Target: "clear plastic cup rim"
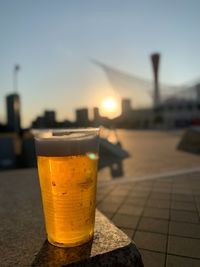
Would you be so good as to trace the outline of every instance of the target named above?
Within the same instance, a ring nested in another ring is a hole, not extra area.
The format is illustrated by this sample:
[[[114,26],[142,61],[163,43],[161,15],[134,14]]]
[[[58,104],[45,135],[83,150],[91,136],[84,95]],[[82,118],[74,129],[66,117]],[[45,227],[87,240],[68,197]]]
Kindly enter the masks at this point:
[[[89,127],[87,128],[76,128],[58,129],[32,129],[31,132],[36,140],[59,139],[79,139],[86,138],[92,136],[98,136],[100,131],[100,128],[96,127]]]

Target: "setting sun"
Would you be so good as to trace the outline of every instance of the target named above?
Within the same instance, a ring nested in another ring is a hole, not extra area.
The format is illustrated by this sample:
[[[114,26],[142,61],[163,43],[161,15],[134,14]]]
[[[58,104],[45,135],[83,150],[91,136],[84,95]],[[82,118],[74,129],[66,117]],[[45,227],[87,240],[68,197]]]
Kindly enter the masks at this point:
[[[113,97],[108,97],[104,99],[103,100],[101,104],[101,107],[102,115],[112,118],[110,117],[114,117],[118,115],[119,113],[119,104],[117,100]]]
[[[106,110],[104,111],[111,112],[112,112],[116,110],[117,104],[115,100],[116,99],[111,98],[107,98],[103,100],[102,105],[102,107]]]

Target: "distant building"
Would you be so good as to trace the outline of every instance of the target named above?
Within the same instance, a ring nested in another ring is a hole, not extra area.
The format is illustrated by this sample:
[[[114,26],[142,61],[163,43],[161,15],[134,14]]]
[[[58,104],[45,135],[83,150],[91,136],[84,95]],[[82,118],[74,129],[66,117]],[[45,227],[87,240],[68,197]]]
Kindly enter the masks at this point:
[[[133,110],[131,104],[131,99],[122,99],[121,104],[121,109],[122,111],[121,115],[116,118],[115,118],[112,120],[113,124],[115,127],[126,128],[132,128],[133,124]]]
[[[131,100],[127,99],[122,100],[122,113],[118,118],[113,119],[113,123],[115,127],[125,128],[144,129],[159,127],[160,128],[169,128],[186,127],[192,125],[200,125],[200,85],[196,85],[196,100],[190,100],[182,98],[173,97],[169,98],[161,103],[156,109],[152,108],[134,109],[131,108]]]
[[[52,110],[50,111],[45,111],[44,114],[44,123],[46,128],[51,128],[55,127],[56,123],[56,112]]]
[[[44,117],[43,116],[39,116],[37,117],[36,118],[32,123],[32,126],[30,127],[35,128],[42,128],[40,129],[45,128]]]
[[[122,99],[121,105],[122,107],[122,115],[124,116],[129,115],[132,110],[131,103],[131,99]]]
[[[108,118],[100,115],[99,110],[99,108],[98,107],[94,107],[93,110],[93,119],[92,126],[97,127],[101,125],[107,127],[112,127],[112,120],[111,120]]]
[[[15,132],[19,132],[21,129],[20,111],[20,99],[19,95],[15,93],[16,94],[11,94],[6,97],[7,115],[7,121],[8,129]]]
[[[68,120],[61,121],[59,122],[56,121],[56,112],[52,110],[45,110],[43,116],[39,116],[33,121],[32,122],[32,126],[30,127],[35,128],[43,129],[52,128],[65,128],[74,127],[74,123]]]
[[[93,112],[93,118],[96,122],[97,119],[97,122],[100,118],[101,117],[99,113],[99,108],[98,107],[94,107]]]
[[[44,110],[44,115],[42,116],[38,116],[32,123],[32,127],[35,128],[55,128],[57,127],[56,116],[56,112],[52,110],[46,110],[45,112]]]
[[[196,86],[196,90],[197,98],[198,103],[200,103],[200,84],[199,82]]]
[[[172,128],[187,127],[193,125],[200,125],[200,106],[197,102],[193,101],[185,101],[176,100],[167,102],[162,104],[157,112],[153,109],[149,108],[143,109],[133,110],[132,115],[132,128],[141,128],[143,129],[148,128],[154,128],[159,126],[159,128],[163,128],[167,129]]]
[[[99,113],[99,108],[98,107],[94,107],[93,110],[93,126],[97,126],[101,125],[101,117]]]
[[[76,123],[79,127],[80,126],[84,127],[89,126],[90,123],[88,115],[88,110],[87,108],[83,108],[81,109],[77,109],[76,112]]]
[[[183,127],[193,125],[200,121],[200,106],[198,101],[194,100],[178,99],[174,98],[173,100],[172,98],[162,103],[160,114],[162,115],[163,119],[163,124],[167,127]]]

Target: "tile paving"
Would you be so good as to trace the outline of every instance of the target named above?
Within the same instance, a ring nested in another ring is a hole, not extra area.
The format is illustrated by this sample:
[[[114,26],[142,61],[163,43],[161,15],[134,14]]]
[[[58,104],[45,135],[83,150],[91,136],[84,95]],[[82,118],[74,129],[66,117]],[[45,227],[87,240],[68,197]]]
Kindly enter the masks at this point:
[[[197,213],[197,212],[186,211],[178,210],[171,210],[170,216],[171,220],[172,221],[189,222],[194,223],[198,223],[199,221],[199,217]]]
[[[118,214],[115,214],[113,218],[112,219],[112,220],[114,223],[115,224],[119,227],[129,228],[132,229],[136,229],[137,224],[139,220],[139,216],[130,215],[122,214],[116,213]]]
[[[170,254],[174,254],[177,255],[190,257],[195,258],[199,258],[200,260],[200,240],[198,239],[187,238],[183,237],[173,236],[169,236],[168,246],[168,250],[166,251]]]
[[[134,236],[134,240],[137,246],[140,248],[164,253],[166,250],[167,239],[167,235],[160,234],[156,233],[139,231],[136,231],[135,235]]]
[[[200,176],[200,172],[194,172],[190,174],[185,174],[164,178],[157,178],[146,181],[135,181],[131,182],[124,179],[124,182],[119,184],[120,180],[99,186],[97,197],[100,193],[100,200],[98,203],[98,208],[135,242],[141,252],[145,266],[150,267],[174,267],[172,266],[180,267],[189,266],[193,267],[200,266]]]
[[[138,229],[142,231],[152,232],[156,233],[167,234],[168,232],[168,228],[169,222],[167,220],[163,220],[159,219],[151,218],[142,217],[138,226]]]
[[[195,267],[199,267],[199,260],[195,259],[182,257],[170,255],[168,255],[167,258],[167,262],[166,266],[169,267],[191,267],[189,266]]]
[[[144,216],[149,217],[163,219],[169,219],[169,209],[154,208],[146,207],[144,211]]]
[[[152,251],[151,251],[140,249],[140,253],[141,252],[144,265],[144,266],[151,267],[164,267],[165,265],[165,255],[164,253],[160,253]]]

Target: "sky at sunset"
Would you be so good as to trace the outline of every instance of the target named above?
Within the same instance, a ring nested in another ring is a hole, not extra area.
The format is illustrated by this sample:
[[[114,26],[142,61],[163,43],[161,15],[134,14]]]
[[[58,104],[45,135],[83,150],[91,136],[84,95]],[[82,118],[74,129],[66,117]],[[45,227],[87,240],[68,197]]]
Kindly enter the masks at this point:
[[[200,79],[200,14],[200,0],[171,0],[165,1],[159,0],[145,1],[95,0],[91,1],[71,0],[66,1],[24,0],[0,0],[0,94],[0,122],[5,120],[5,95],[13,91],[12,75],[14,66],[17,62],[21,67],[18,77],[19,83],[19,93],[21,97],[23,126],[29,126],[31,120],[42,113],[44,109],[55,109],[57,113],[57,120],[74,119],[74,109],[82,107],[100,106],[105,97],[114,97],[119,101],[119,95],[112,87],[101,68],[92,63],[91,59],[95,59],[123,71],[147,79],[152,79],[152,71],[149,57],[150,53],[157,51],[162,53],[160,75],[160,80],[165,83],[179,85]],[[134,92],[131,96],[134,107]]]

